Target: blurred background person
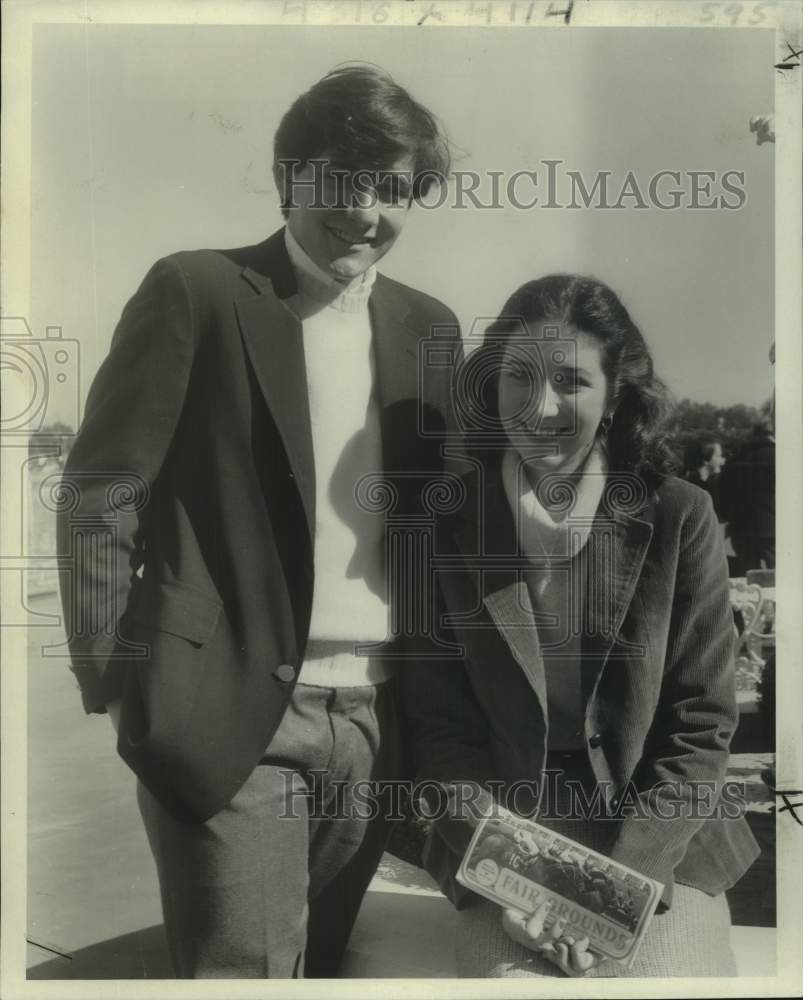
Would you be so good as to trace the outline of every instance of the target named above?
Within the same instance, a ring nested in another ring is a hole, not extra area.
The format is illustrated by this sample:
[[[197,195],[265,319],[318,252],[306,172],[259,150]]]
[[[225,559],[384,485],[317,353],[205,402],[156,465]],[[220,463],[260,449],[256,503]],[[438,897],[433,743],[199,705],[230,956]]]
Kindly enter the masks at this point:
[[[713,438],[702,438],[692,442],[687,446],[684,457],[684,476],[686,480],[703,489],[710,495],[719,520],[723,522],[720,505],[720,474],[726,461],[721,443]]]
[[[728,532],[735,554],[731,567],[731,576],[742,577],[751,569],[775,569],[775,440],[772,420],[769,416],[753,425],[751,435],[731,459],[720,477],[720,500],[722,516],[728,525]]]

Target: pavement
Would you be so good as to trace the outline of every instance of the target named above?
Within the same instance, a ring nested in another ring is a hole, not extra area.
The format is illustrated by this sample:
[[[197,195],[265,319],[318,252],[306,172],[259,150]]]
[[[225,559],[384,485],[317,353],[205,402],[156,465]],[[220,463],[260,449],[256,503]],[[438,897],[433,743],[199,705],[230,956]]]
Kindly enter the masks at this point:
[[[106,716],[84,716],[74,678],[64,658],[41,656],[41,647],[63,642],[59,628],[29,628],[28,745],[28,979],[159,979],[171,977],[161,916],[155,868],[136,805],[134,778],[115,752],[112,727]],[[454,977],[452,909],[425,873],[386,854],[362,905],[342,974],[354,978]],[[746,877],[754,879],[746,893],[729,897],[734,918],[733,941],[741,976],[775,975],[774,814],[758,775],[771,759],[765,748],[746,745],[731,763],[747,785],[751,823],[763,839],[763,856]],[[45,595],[29,602],[34,615],[59,614],[55,595]]]

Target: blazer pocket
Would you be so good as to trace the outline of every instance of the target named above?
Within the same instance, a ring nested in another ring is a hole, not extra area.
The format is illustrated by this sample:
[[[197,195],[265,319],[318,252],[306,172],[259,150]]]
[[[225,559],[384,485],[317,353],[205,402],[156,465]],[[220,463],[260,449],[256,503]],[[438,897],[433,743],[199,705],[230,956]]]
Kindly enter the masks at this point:
[[[129,748],[164,748],[175,745],[186,727],[212,647],[211,640],[217,629],[221,618],[222,602],[217,596],[185,584],[162,582],[146,593],[140,593],[133,611],[135,640],[147,643],[148,657],[136,662],[134,689],[138,708],[126,736]]]
[[[214,634],[221,614],[222,604],[220,598],[187,584],[161,582],[156,589],[142,594],[133,613],[133,618],[141,624],[156,631],[168,633],[184,639],[198,646],[204,645]]]

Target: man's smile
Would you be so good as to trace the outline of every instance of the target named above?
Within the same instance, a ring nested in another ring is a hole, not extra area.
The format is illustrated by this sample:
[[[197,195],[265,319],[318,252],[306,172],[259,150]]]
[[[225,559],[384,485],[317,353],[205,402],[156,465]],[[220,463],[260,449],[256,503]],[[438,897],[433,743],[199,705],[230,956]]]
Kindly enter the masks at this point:
[[[372,241],[364,234],[352,234],[333,226],[327,225],[327,230],[341,241],[350,246],[370,246]]]

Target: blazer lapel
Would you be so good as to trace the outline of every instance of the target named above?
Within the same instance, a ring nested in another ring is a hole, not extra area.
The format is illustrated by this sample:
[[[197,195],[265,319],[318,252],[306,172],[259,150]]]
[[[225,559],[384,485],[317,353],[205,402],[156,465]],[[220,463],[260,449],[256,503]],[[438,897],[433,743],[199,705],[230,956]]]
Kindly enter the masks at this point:
[[[631,603],[653,532],[653,527],[649,520],[614,512],[610,515],[598,515],[582,553],[586,577],[584,616],[584,633],[582,641],[582,687],[585,704],[593,696],[610,653]]]
[[[410,311],[408,302],[378,273],[369,303],[378,397],[380,405],[380,422],[383,456],[383,466],[386,471],[396,471],[415,463],[414,438],[418,405],[418,363],[417,348],[418,334],[407,322]]]
[[[315,510],[315,475],[306,372],[301,323],[284,303],[296,290],[294,277],[284,244],[283,229],[257,248],[252,264],[245,267],[242,274],[248,290],[235,304],[240,327],[256,378],[281,436],[303,505],[310,537],[314,538]]]
[[[475,506],[482,516],[480,525],[463,521],[453,535],[464,557],[477,572],[483,605],[538,698],[544,717],[547,718],[547,698],[545,676],[534,611],[522,572],[528,564],[519,549],[513,515],[494,470],[484,467],[478,488],[482,491],[481,502]]]
[[[523,579],[517,578],[497,589],[484,594],[483,603],[494,623],[526,677],[539,700],[545,719],[547,716],[547,696],[544,669],[534,614],[527,586]]]
[[[465,520],[455,529],[454,538],[463,555],[479,577],[483,605],[536,693],[546,716],[546,682],[534,611],[522,573],[528,563],[518,547],[515,522],[498,476],[494,470],[488,470],[482,494],[483,502],[474,505],[481,514],[481,525]],[[632,515],[598,513],[585,546],[578,556],[586,576],[584,622],[582,642],[582,691],[585,705],[592,697],[633,597],[653,531],[651,521],[636,516],[643,508]]]

